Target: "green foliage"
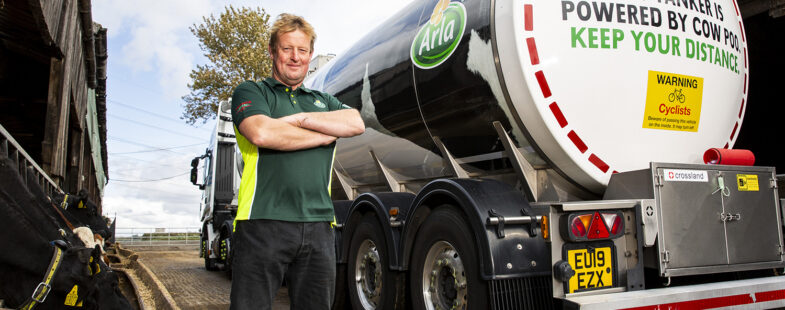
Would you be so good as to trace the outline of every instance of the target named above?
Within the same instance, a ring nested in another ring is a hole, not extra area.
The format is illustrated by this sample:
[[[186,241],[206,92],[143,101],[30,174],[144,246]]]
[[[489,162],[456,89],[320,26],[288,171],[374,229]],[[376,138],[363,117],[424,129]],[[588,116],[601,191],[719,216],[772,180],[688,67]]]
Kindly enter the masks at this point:
[[[233,88],[244,80],[258,80],[270,75],[272,62],[267,50],[270,34],[269,16],[264,9],[257,9],[244,8],[236,9],[230,5],[226,7],[224,12],[217,18],[212,15],[203,18],[203,23],[194,25],[188,29],[200,40],[200,47],[210,62],[206,65],[197,65],[196,69],[191,71],[190,76],[192,82],[188,84],[191,94],[181,97],[185,102],[182,118],[189,124],[193,124],[200,119],[204,122],[215,117],[219,102],[223,100],[230,100]]]

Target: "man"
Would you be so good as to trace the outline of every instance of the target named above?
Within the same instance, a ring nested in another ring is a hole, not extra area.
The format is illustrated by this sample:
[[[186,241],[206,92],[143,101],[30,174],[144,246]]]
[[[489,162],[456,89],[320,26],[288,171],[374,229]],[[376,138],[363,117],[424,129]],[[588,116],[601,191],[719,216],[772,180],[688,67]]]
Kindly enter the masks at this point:
[[[333,96],[301,86],[308,69],[316,36],[311,25],[299,16],[281,14],[273,25],[268,50],[273,60],[272,77],[259,82],[246,81],[236,87],[232,100],[232,114],[239,147],[245,164],[238,199],[239,204],[235,224],[231,303],[231,309],[270,309],[275,295],[285,278],[288,287],[292,309],[329,309],[333,299],[335,276],[334,237],[330,223],[335,218],[329,190],[336,138],[359,135],[364,132],[364,125],[358,111],[342,104]]]

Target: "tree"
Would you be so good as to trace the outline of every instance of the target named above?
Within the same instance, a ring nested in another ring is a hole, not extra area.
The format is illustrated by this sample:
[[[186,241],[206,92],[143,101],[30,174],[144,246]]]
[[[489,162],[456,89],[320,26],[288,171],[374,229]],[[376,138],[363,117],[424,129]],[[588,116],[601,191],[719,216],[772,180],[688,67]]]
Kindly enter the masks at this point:
[[[192,82],[188,84],[191,94],[181,97],[185,102],[182,118],[189,124],[193,125],[199,118],[204,122],[215,117],[219,102],[223,100],[230,100],[234,86],[246,80],[257,80],[270,75],[272,62],[267,50],[270,34],[269,16],[264,9],[257,9],[244,8],[236,9],[230,5],[226,7],[224,12],[217,18],[212,15],[203,18],[203,24],[195,24],[188,28],[200,40],[200,47],[211,64],[199,65],[189,75]]]

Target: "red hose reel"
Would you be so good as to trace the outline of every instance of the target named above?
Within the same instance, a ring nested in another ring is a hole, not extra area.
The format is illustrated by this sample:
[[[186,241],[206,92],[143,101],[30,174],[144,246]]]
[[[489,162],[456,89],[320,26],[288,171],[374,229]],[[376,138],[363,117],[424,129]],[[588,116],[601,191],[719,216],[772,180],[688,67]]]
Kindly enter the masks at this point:
[[[750,166],[754,165],[755,160],[755,156],[750,150],[740,149],[711,148],[704,153],[703,157],[704,163],[708,164],[727,165],[731,165]]]

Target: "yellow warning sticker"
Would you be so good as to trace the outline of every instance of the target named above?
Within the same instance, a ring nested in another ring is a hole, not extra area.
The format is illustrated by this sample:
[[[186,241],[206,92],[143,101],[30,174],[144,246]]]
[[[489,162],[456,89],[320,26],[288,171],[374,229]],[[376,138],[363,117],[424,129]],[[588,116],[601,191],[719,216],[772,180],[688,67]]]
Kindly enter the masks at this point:
[[[703,78],[655,71],[649,71],[648,76],[646,103],[642,128],[681,131],[697,132],[700,119],[703,89]]]
[[[70,292],[66,296],[64,304],[68,306],[75,306],[78,299],[78,286],[74,285]]]
[[[759,191],[758,176],[753,174],[737,174],[737,182],[739,191]]]

